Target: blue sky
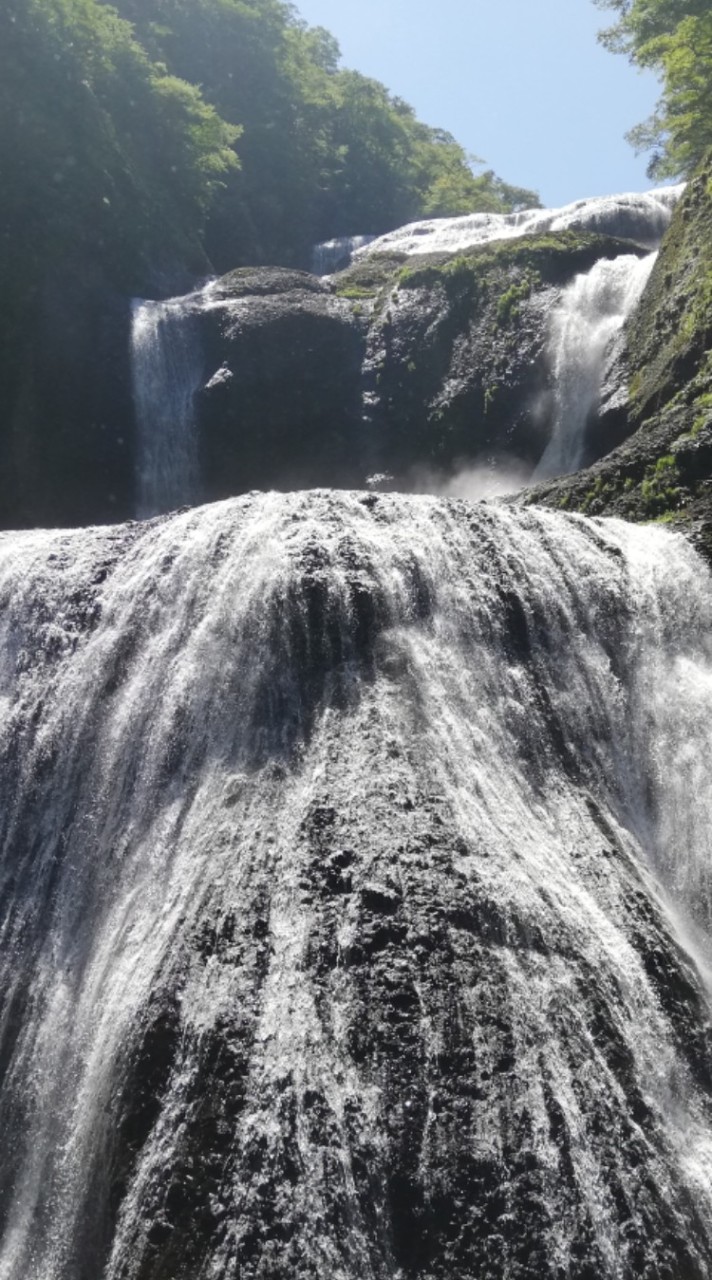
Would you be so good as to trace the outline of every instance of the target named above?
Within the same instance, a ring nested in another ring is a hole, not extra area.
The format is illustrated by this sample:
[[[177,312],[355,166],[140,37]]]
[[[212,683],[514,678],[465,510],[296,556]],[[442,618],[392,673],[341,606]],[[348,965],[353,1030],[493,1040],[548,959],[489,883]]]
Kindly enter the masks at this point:
[[[596,32],[612,18],[589,0],[424,0],[296,0],[296,7],[308,24],[325,26],[339,39],[345,65],[382,80],[391,90],[411,103],[423,121],[449,130],[467,150],[485,159],[488,166],[508,181],[538,190],[545,205],[559,205],[584,196],[649,189],[645,157],[637,157],[622,135],[650,113],[659,92],[656,77],[638,73],[623,57],[607,53],[596,41]]]

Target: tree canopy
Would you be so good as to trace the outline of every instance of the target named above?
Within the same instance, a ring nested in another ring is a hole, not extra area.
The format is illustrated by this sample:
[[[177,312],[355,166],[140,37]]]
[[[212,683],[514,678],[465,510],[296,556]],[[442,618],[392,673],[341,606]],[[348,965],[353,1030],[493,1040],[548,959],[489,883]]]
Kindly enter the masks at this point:
[[[97,261],[124,288],[148,269],[171,263],[198,270],[208,255],[218,270],[250,262],[304,263],[311,242],[358,232],[380,233],[414,217],[536,203],[534,194],[505,184],[489,171],[477,174],[453,137],[418,121],[413,110],[378,82],[340,67],[339,46],[325,30],[309,28],[284,0],[80,0],[4,0],[0,8],[0,281],[7,292],[40,278],[49,264],[81,258]]]
[[[121,278],[140,260],[177,255],[185,258],[197,252],[207,214],[218,185],[238,162],[233,148],[240,131],[223,121],[195,88],[152,61],[134,37],[131,28],[115,11],[92,0],[5,0],[0,13],[0,226],[3,267],[21,269],[26,281],[41,273],[45,265],[79,254],[101,259],[110,272]]]
[[[653,116],[630,132],[629,136],[638,151],[651,150],[650,175],[658,177],[686,176],[692,171],[712,144],[712,11],[708,0],[596,0],[600,7],[612,9],[619,15],[615,24],[601,33],[601,41],[612,51],[625,53],[636,65],[654,70],[661,76],[662,94]]]
[[[239,171],[234,171],[217,201],[207,239],[211,256],[221,268],[252,260],[304,261],[309,245],[321,239],[364,232],[379,234],[417,216],[458,214],[479,209],[504,210],[537,202],[533,193],[506,185],[489,172],[476,175],[465,152],[450,135],[419,122],[411,108],[377,81],[341,67],[339,45],[325,29],[307,27],[291,5],[278,0],[114,0],[121,14],[135,24],[135,32],[148,52],[177,76],[200,86],[204,96],[226,121],[241,127]]]

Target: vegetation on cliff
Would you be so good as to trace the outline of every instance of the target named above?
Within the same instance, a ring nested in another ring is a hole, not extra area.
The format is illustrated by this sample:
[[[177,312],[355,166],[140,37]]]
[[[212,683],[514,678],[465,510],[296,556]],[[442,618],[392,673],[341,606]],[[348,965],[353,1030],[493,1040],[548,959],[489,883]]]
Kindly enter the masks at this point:
[[[222,269],[255,262],[302,263],[314,241],[369,231],[376,234],[419,216],[453,215],[478,209],[504,210],[536,202],[532,193],[506,185],[489,172],[475,177],[464,152],[450,135],[421,123],[407,103],[390,95],[381,83],[340,67],[339,45],[325,29],[309,29],[282,0],[115,0],[118,10],[135,25],[136,34],[150,54],[180,77],[197,84],[222,117],[243,129],[238,149],[242,167],[230,176],[215,210],[208,237],[211,259]]]
[[[0,446],[6,480],[2,500],[15,512],[21,486],[29,511],[47,473],[49,511],[53,511],[52,476],[72,471],[71,492],[88,487],[80,459],[113,442],[101,490],[120,502],[116,451],[127,453],[127,430],[98,398],[89,411],[80,393],[104,365],[92,347],[120,348],[112,291],[120,295],[187,290],[196,276],[249,264],[306,265],[313,241],[353,232],[386,230],[411,217],[482,209],[505,210],[536,201],[532,193],[508,186],[489,172],[475,176],[465,154],[451,137],[418,121],[412,109],[375,81],[339,68],[339,47],[324,30],[309,30],[283,0],[119,0],[115,7],[98,0],[5,0],[0,6]],[[130,416],[127,359],[123,353],[98,380],[121,385],[110,401]]]
[[[99,263],[108,276],[128,288],[136,276],[169,264],[195,271],[206,264],[205,247],[219,269],[254,262],[302,263],[315,239],[361,231],[380,232],[414,216],[507,208],[536,201],[532,193],[509,187],[490,174],[474,175],[464,152],[450,136],[419,122],[411,108],[375,81],[339,68],[339,48],[325,30],[309,30],[282,0],[119,0],[114,8],[100,0],[8,0],[0,9],[0,264],[4,296],[15,293],[13,272],[21,271],[25,285],[68,257]]]
[[[23,307],[49,275],[69,264],[91,263],[116,283],[130,284],[145,263],[171,259],[197,266],[205,260],[199,247],[207,212],[219,184],[237,162],[233,148],[239,131],[222,120],[196,89],[151,60],[115,12],[91,0],[7,0],[0,10],[0,288],[4,300],[0,336],[9,339]]]
[[[639,150],[651,150],[650,176],[671,177],[690,174],[712,144],[712,14],[708,0],[597,0],[600,6],[616,10],[619,20],[601,35],[604,44],[613,51],[626,53],[637,66],[655,70],[662,79],[662,96],[652,117],[631,131],[630,139]]]

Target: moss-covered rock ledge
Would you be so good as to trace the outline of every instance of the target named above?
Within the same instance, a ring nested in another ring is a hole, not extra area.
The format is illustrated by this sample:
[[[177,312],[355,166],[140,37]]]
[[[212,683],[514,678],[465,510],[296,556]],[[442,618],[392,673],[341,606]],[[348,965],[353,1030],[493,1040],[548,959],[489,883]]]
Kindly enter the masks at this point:
[[[629,390],[628,423],[629,437],[623,444],[589,468],[529,490],[522,500],[593,515],[616,515],[636,521],[657,520],[686,529],[708,554],[712,547],[712,155],[695,174],[677,208],[640,304],[626,329],[622,359]]]
[[[630,242],[585,232],[565,231],[502,241],[452,254],[366,256],[332,279],[333,290],[367,320],[367,345],[363,371],[364,417],[374,470],[385,470],[406,487],[421,468],[444,476],[463,464],[503,456],[533,467],[547,443],[552,411],[552,372],[546,359],[547,319],[560,290],[578,273],[587,271],[599,259],[642,250]]]

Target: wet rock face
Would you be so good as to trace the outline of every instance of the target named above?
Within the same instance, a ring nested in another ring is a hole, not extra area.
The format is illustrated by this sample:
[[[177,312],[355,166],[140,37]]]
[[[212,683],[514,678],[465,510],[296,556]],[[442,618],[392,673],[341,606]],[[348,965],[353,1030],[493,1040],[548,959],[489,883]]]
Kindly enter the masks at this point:
[[[544,358],[548,311],[556,292],[550,288],[519,300],[516,316],[497,317],[497,300],[478,297],[471,280],[463,280],[459,289],[448,288],[446,280],[394,290],[370,329],[364,372],[366,411],[373,443],[374,463],[406,484],[421,471],[446,476],[463,464],[510,456],[534,468],[548,439],[548,411],[551,407],[550,374]],[[508,288],[530,291],[524,276],[517,272],[507,279]]]
[[[463,1280],[511,1277],[704,1280],[712,1267],[710,1022],[695,930],[710,922],[709,789],[689,782],[694,762],[710,758],[712,588],[692,549],[662,532],[434,499],[324,493],[251,497],[119,529],[19,535],[0,544],[0,1119],[7,1147],[0,1171],[0,1271],[11,1280],[285,1280]]]
[[[598,261],[630,252],[632,246],[605,236],[564,232],[480,246],[461,254],[412,258],[394,274],[391,288],[381,292],[370,324],[364,374],[364,400],[379,465],[407,487],[423,473],[444,477],[474,464],[511,463],[525,475],[539,462],[550,437],[554,415],[554,372],[550,349],[550,317],[564,287]],[[364,259],[336,280],[336,288],[346,292],[373,290],[378,257]]]
[[[221,280],[216,298],[227,303],[202,316],[202,340],[206,355],[206,382],[197,396],[195,408],[203,490],[209,498],[218,498],[257,488],[357,483],[362,470],[362,413],[360,374],[364,345],[363,331],[348,302],[337,299],[315,276],[280,269],[244,270]]]
[[[463,465],[511,457],[525,468],[535,466],[546,444],[551,422],[553,374],[545,357],[550,310],[564,284],[603,256],[615,256],[631,247],[608,237],[568,232],[529,242],[523,240],[477,249],[454,259],[443,254],[411,261],[405,270],[395,258],[367,259],[327,282],[303,273],[273,269],[241,270],[221,280],[201,321],[206,354],[206,381],[196,400],[206,497],[223,496],[254,487],[362,483],[370,473],[385,471],[397,487],[418,484],[418,477],[446,477]]]

